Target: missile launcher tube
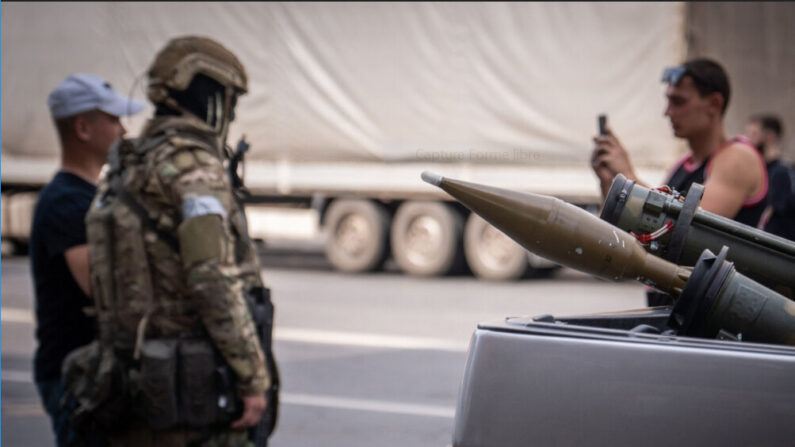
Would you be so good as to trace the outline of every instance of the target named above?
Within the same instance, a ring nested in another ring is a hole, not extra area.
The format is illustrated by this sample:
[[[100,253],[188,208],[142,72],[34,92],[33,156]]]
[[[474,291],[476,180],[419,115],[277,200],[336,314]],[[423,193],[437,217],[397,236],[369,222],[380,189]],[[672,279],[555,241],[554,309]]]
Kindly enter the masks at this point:
[[[653,233],[670,222],[674,225],[668,232],[645,245],[647,250],[677,264],[691,266],[695,264],[705,249],[718,253],[724,245],[729,247],[728,260],[735,263],[737,271],[790,298],[795,297],[795,243],[763,231],[697,208],[704,188],[696,183],[692,186],[684,203],[671,194],[662,191],[649,189],[638,185],[619,174],[615,179],[607,196],[600,217],[604,220],[626,231],[641,235]]]
[[[710,250],[705,250],[699,259],[687,285],[674,306],[669,321],[669,325],[683,335],[713,338],[721,331],[725,331],[746,341],[795,345],[795,303],[737,272],[732,263],[726,260],[728,248],[724,246],[716,257]]]

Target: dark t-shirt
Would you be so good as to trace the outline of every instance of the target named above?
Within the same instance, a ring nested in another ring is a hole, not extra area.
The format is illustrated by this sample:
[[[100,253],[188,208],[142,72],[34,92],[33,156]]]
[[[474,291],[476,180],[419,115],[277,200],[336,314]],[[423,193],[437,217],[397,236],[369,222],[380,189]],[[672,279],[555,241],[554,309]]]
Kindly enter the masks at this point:
[[[54,379],[61,376],[61,365],[65,356],[74,349],[92,341],[96,335],[96,322],[84,314],[83,309],[92,305],[89,297],[84,294],[73,277],[66,263],[64,252],[70,248],[87,243],[84,219],[96,190],[94,185],[71,173],[59,172],[40,194],[35,208],[30,240],[30,255],[35,291],[35,309],[37,322],[36,335],[38,345],[34,361],[35,377],[36,381]]]

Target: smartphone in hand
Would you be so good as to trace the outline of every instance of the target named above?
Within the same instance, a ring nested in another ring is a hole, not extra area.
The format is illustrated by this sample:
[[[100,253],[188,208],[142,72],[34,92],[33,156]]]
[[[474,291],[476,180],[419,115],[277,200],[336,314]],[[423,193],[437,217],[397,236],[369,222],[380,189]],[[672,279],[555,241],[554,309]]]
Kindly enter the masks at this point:
[[[598,116],[598,124],[599,134],[602,135],[606,135],[607,133],[606,129],[607,119],[607,115],[605,114],[601,114],[599,115]]]

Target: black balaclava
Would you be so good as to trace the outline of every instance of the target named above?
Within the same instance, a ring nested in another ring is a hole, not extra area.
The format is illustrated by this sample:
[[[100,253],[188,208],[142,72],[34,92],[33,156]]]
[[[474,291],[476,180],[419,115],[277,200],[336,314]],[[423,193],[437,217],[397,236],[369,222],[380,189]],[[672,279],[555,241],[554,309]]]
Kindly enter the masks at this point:
[[[224,123],[224,111],[225,89],[221,84],[213,79],[202,74],[197,74],[186,89],[182,91],[168,89],[170,97],[174,99],[178,104],[216,130],[220,130]],[[164,103],[158,103],[155,115],[181,115],[181,111],[175,110]],[[227,121],[232,121],[234,117],[234,108],[236,101],[236,95],[233,95],[230,113]]]

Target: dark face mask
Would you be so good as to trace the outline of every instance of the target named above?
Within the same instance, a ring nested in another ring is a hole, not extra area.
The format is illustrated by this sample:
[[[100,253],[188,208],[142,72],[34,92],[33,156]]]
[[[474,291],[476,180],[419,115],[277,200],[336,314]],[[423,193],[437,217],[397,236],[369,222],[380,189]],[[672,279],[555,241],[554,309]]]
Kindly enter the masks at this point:
[[[237,94],[234,94],[231,100],[229,114],[229,122],[235,121],[234,120],[236,115],[235,114],[236,107],[237,101]]]
[[[215,128],[220,126],[219,120],[223,120],[223,114],[225,90],[221,84],[214,80],[201,74],[197,74],[193,79],[187,88],[183,91],[169,90],[169,96],[174,100],[192,114],[204,121],[211,127]]]

